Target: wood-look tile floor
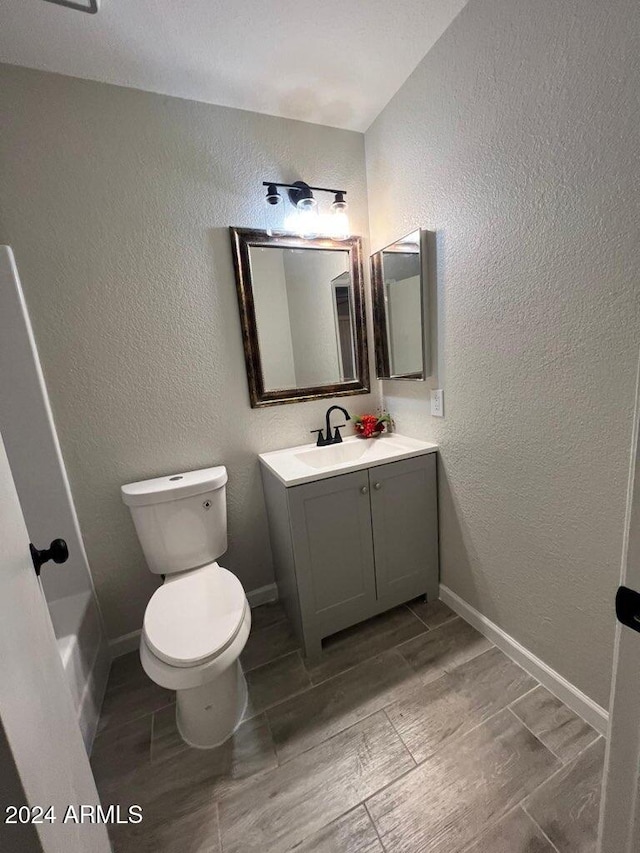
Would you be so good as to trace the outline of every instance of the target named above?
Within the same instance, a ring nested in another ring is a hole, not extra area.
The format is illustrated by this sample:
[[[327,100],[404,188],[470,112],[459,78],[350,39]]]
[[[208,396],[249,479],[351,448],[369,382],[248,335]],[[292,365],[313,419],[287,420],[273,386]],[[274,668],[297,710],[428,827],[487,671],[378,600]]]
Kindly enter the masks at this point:
[[[242,657],[249,689],[249,708],[234,737],[219,749],[204,751],[187,748],[175,730],[174,695],[148,681],[135,652],[114,661],[91,761],[104,804],[142,805],[143,823],[110,827],[116,853],[398,853],[595,853],[604,743],[595,731],[441,602],[416,601],[327,639],[321,662],[307,666],[278,603],[254,609],[252,632]]]

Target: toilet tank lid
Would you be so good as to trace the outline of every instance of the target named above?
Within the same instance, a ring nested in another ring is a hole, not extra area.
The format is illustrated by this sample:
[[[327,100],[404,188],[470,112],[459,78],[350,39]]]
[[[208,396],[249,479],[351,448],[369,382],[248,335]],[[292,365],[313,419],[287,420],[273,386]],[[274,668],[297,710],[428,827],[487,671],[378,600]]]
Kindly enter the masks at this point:
[[[173,474],[121,486],[122,498],[125,504],[131,506],[138,506],[151,505],[188,497],[219,489],[227,483],[227,472],[225,466],[218,466],[195,471]]]

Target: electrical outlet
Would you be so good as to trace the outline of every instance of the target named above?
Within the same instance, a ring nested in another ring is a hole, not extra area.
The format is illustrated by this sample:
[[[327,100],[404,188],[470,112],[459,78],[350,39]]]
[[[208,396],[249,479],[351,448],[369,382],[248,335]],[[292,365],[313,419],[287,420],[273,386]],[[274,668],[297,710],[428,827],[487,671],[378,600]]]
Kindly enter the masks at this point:
[[[435,390],[431,390],[430,395],[431,415],[437,417],[443,417],[444,413],[443,390],[441,389],[437,389]]]

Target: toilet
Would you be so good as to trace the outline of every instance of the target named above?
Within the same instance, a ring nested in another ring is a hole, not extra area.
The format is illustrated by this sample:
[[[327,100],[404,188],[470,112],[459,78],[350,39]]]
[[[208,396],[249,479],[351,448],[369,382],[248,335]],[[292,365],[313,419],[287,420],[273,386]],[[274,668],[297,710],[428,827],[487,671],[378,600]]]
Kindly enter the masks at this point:
[[[237,577],[215,561],[227,550],[226,467],[219,466],[127,484],[121,487],[123,501],[130,509],[139,539],[150,571],[164,576],[164,583],[152,596],[146,608],[140,644],[140,657],[145,672],[157,684],[176,691],[176,722],[181,737],[190,746],[205,749],[220,745],[232,735],[242,719],[247,703],[247,688],[239,657],[247,641],[251,624],[251,613],[243,587]]]

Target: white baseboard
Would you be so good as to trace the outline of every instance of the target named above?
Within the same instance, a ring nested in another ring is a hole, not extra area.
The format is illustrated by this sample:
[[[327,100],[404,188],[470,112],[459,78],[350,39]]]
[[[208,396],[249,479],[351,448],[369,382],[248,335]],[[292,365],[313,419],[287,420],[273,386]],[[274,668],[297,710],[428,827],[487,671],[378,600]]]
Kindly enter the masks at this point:
[[[265,586],[258,588],[247,593],[247,598],[251,607],[256,607],[260,605],[276,601],[278,598],[278,593],[277,586],[274,582]]]
[[[102,706],[107,685],[111,662],[110,651],[106,643],[102,640],[96,652],[95,658],[88,677],[78,711],[78,720],[87,752],[90,756],[96,734]]]
[[[122,656],[139,648],[141,629],[120,636],[109,641],[109,648],[112,658]]]
[[[553,694],[598,731],[602,734],[606,734],[608,725],[608,712],[512,637],[441,583],[440,588],[440,597],[442,601],[492,642],[502,651],[535,678]]]
[[[141,630],[137,630],[113,639],[109,641],[109,650],[112,658],[122,656],[130,652],[137,650],[139,646]],[[276,601],[278,597],[277,585],[273,583],[248,592],[246,595],[250,605],[252,608],[270,602]]]

